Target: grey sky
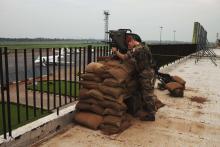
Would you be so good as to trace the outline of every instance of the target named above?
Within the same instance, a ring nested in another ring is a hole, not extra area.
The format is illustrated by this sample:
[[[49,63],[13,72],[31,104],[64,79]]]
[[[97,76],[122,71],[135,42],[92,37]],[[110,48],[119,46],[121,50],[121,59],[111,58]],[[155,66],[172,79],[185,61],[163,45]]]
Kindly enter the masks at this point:
[[[208,37],[209,41],[215,41],[217,32],[220,32],[220,7],[219,0],[0,0],[0,37],[31,37],[33,38],[37,37],[60,38],[95,38],[100,39],[104,38],[104,20],[103,10],[109,10],[110,14],[109,25],[109,29],[128,28],[133,29],[133,32],[138,33],[145,40],[159,40],[160,25],[164,27],[162,34],[162,39],[167,40],[173,40],[173,30],[176,30],[176,40],[187,41],[192,41],[193,22],[196,21],[200,22],[208,32]]]

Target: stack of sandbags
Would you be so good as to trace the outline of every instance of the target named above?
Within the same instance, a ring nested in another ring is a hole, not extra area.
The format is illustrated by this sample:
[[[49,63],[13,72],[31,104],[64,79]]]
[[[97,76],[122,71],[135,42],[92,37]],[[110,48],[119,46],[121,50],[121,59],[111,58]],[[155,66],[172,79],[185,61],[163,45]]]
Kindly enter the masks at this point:
[[[128,128],[131,124],[131,119],[129,115],[127,114],[120,116],[108,115],[104,116],[104,118],[103,122],[100,126],[100,130],[105,134],[109,135],[121,132]]]
[[[86,73],[81,76],[82,80],[80,81],[81,87],[79,94],[79,101],[76,106],[75,121],[92,129],[96,129],[100,128],[105,134],[112,134],[120,132],[124,130],[130,126],[130,119],[126,113],[127,107],[124,101],[133,91],[135,91],[136,86],[136,81],[133,81],[131,77],[133,71],[132,67],[127,64],[123,63],[123,64],[119,61],[115,61],[110,60],[110,61],[91,63],[85,69]]]
[[[87,126],[87,127],[95,130],[98,129],[99,125],[103,122],[103,117],[99,115],[92,113],[88,112],[84,112],[78,111],[80,112],[76,112],[74,115],[74,117],[75,121],[85,126]]]
[[[184,90],[185,88],[186,81],[180,77],[178,76],[171,76],[173,80],[174,81],[182,85],[183,87]]]
[[[172,77],[172,81],[166,84],[165,86],[169,91],[171,95],[171,96],[178,97],[183,97],[185,88],[186,81],[181,78],[182,77],[176,76],[170,76]]]

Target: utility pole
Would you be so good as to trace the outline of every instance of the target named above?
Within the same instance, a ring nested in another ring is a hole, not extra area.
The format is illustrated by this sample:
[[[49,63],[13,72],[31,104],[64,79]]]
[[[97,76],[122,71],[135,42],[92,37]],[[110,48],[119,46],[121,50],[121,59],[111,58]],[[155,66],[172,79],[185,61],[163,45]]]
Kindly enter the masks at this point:
[[[163,26],[161,26],[160,29],[160,45],[162,41],[162,32]]]
[[[104,10],[104,17],[105,15],[104,22],[105,22],[104,27],[104,41],[107,42],[108,42],[108,27],[109,23],[108,25],[109,21],[109,16],[110,14],[108,10]]]
[[[173,31],[174,35],[174,43],[176,41],[175,38],[175,36],[176,30]]]

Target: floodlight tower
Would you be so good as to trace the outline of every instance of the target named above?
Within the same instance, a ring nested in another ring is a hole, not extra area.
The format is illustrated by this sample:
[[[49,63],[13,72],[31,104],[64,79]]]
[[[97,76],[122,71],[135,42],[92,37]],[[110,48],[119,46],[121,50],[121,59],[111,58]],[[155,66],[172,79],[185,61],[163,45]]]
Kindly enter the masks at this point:
[[[161,26],[160,27],[160,45],[162,41],[162,29],[165,27]]]
[[[174,36],[173,35],[174,39],[173,41],[175,42],[176,38],[175,36],[176,30],[173,30]]]
[[[110,14],[108,10],[104,10],[104,17],[105,15],[104,22],[105,22],[104,27],[104,41],[108,42],[108,30],[109,16]]]

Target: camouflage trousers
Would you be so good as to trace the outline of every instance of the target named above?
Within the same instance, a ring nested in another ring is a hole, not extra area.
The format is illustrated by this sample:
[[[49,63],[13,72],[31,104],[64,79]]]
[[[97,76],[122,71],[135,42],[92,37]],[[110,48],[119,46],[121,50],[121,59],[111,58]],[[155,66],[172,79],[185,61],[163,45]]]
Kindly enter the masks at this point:
[[[155,73],[153,69],[144,69],[139,75],[138,80],[141,97],[142,105],[141,104],[142,109],[150,113],[151,113],[155,114],[157,110],[155,109],[157,109],[155,105],[155,100],[154,89],[155,79],[156,81]]]

